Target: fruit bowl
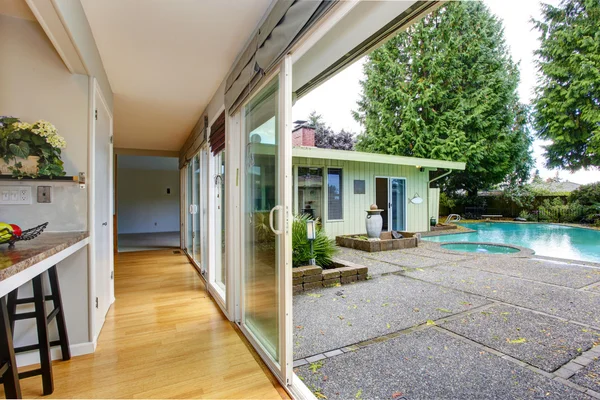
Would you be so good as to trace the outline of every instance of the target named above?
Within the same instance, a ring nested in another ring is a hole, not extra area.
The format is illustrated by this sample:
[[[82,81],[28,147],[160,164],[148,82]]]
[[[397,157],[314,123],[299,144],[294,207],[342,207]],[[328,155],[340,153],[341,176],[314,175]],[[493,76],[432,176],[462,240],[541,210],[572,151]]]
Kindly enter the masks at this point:
[[[48,221],[33,228],[28,229],[20,232],[12,230],[6,229],[0,229],[0,244],[8,243],[10,248],[14,247],[16,242],[21,241],[26,241],[31,240],[37,237],[44,231],[48,224]]]

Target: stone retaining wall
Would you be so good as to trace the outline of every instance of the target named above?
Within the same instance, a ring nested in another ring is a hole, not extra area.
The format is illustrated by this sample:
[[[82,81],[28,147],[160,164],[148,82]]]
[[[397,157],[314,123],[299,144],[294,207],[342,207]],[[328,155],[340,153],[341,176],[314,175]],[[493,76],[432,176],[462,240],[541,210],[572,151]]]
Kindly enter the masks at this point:
[[[336,286],[342,284],[347,284],[359,281],[366,280],[368,275],[368,268],[360,265],[354,264],[344,261],[334,261],[334,268],[330,269],[323,269],[318,266],[304,266],[293,268],[293,293],[298,293],[307,290],[319,288]]]

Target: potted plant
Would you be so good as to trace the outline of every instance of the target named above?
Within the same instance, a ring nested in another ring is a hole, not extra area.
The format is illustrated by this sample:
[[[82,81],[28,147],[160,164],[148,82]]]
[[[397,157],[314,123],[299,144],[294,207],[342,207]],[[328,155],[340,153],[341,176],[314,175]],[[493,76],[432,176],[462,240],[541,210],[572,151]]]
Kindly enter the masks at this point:
[[[54,125],[49,122],[41,120],[32,124],[21,122],[18,118],[1,116],[0,121],[0,174],[9,174],[17,178],[30,177],[34,178],[41,177],[56,177],[65,175],[61,153],[61,149],[66,148],[66,141],[58,134]]]

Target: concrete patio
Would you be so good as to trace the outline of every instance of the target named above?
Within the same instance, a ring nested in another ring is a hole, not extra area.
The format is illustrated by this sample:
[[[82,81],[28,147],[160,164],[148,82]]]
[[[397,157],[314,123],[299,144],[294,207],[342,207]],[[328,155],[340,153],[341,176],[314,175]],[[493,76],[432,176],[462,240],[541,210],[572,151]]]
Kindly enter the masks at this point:
[[[438,244],[422,242],[419,248],[378,253],[368,253],[342,248],[336,257],[369,267],[371,279],[353,284],[305,292],[294,297],[294,353],[296,372],[318,397],[337,398],[445,399],[454,398],[544,398],[567,399],[600,398],[600,265],[551,259],[519,253],[515,255],[489,255],[449,252],[441,249]]]

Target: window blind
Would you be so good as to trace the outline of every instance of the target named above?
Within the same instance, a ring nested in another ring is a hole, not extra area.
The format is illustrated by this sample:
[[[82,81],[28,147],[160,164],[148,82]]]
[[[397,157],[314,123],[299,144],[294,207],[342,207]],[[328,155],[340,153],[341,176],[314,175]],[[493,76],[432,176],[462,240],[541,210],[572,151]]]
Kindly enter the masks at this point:
[[[210,129],[210,135],[209,142],[211,151],[214,156],[218,154],[225,149],[225,112],[223,112],[217,119],[213,124]]]

